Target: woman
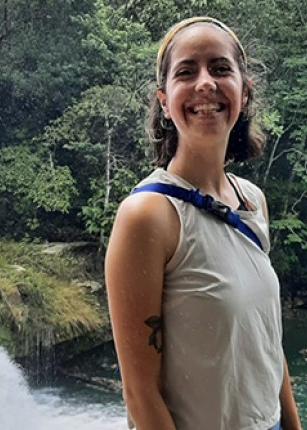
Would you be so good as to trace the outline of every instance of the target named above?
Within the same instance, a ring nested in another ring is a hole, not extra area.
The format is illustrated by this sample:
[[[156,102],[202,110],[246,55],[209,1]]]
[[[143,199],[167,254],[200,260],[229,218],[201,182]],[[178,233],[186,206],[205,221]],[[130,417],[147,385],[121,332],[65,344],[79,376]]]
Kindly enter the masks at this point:
[[[267,209],[264,196],[260,189],[248,181],[224,172],[228,160],[243,161],[261,152],[263,136],[253,123],[250,112],[253,90],[247,75],[247,62],[244,50],[236,35],[222,23],[209,17],[197,17],[180,22],[169,31],[162,42],[157,60],[157,78],[158,88],[152,108],[151,135],[156,144],[158,168],[137,186],[137,190],[121,204],[113,229],[106,258],[106,278],[114,337],[122,374],[125,402],[137,430],[259,430],[278,429],[281,415],[283,430],[301,430],[281,345],[281,323],[278,280],[267,255],[269,248]],[[165,184],[187,190],[199,190],[202,195],[210,195],[215,209],[208,212],[176,197],[146,190],[154,183]],[[254,238],[249,237],[225,221],[230,211],[242,219]]]

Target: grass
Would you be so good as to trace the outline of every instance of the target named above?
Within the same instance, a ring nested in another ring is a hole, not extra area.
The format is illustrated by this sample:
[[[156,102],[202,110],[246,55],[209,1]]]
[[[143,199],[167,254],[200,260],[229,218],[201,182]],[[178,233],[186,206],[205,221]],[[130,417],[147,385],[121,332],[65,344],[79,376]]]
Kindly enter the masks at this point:
[[[67,254],[68,255],[50,255],[42,253],[42,245],[34,243],[22,242],[0,242],[0,271],[3,266],[1,264],[8,265],[19,265],[37,272],[43,273],[60,278],[60,279],[69,281],[75,277],[79,278],[83,275],[80,271],[80,259]]]
[[[0,344],[14,343],[10,347],[17,355],[22,354],[19,340],[23,337],[41,338],[44,343],[44,337],[42,333],[52,332],[57,342],[68,340],[85,334],[105,329],[109,324],[107,310],[99,304],[97,296],[90,293],[89,289],[74,285],[72,279],[85,279],[89,275],[81,270],[85,265],[81,258],[70,255],[49,255],[41,253],[42,247],[38,244],[6,242],[0,242],[0,324],[1,328],[0,335]],[[17,270],[14,265],[20,266],[25,270]]]

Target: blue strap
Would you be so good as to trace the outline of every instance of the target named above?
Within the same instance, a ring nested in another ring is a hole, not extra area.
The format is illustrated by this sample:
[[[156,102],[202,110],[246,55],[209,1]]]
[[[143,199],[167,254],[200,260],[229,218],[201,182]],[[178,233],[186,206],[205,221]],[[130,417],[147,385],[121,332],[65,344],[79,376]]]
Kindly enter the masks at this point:
[[[175,185],[160,183],[152,183],[134,189],[131,193],[146,192],[154,192],[168,195],[192,204],[199,209],[203,209],[212,214],[226,223],[238,230],[250,239],[261,249],[263,249],[260,240],[251,228],[243,222],[241,220],[239,214],[232,211],[230,207],[216,200],[211,195],[204,195],[199,192],[199,190],[187,189]]]

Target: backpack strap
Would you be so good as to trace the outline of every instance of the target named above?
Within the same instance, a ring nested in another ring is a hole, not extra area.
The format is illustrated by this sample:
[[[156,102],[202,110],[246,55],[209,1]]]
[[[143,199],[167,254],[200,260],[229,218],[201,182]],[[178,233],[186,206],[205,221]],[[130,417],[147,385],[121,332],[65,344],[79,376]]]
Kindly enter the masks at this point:
[[[262,250],[263,250],[262,244],[257,236],[249,226],[243,222],[238,214],[232,211],[230,207],[216,200],[211,195],[204,195],[199,192],[199,190],[187,189],[172,184],[156,183],[152,183],[134,189],[131,194],[142,192],[155,192],[177,198],[191,204],[200,209],[204,209],[209,213],[238,230],[250,239]]]

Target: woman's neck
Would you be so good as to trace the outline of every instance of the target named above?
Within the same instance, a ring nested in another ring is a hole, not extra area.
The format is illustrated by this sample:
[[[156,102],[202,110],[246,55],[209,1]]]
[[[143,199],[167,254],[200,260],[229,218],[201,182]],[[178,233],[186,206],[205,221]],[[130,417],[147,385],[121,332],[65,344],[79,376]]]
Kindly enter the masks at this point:
[[[224,166],[224,154],[219,154],[217,150],[215,154],[200,154],[189,151],[187,153],[183,153],[179,149],[169,164],[167,169],[169,172],[181,177],[206,194],[210,194],[216,197],[222,197],[225,192],[229,191],[229,183],[225,175]]]

